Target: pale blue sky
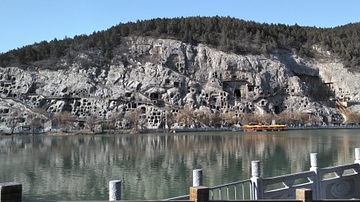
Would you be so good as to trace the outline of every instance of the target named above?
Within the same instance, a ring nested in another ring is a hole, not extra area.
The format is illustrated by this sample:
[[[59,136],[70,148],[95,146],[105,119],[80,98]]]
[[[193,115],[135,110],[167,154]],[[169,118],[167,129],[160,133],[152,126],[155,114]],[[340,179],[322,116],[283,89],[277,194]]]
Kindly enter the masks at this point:
[[[66,36],[71,37],[82,34],[90,34],[94,31],[104,30],[120,23],[125,23],[131,21],[151,19],[160,17],[164,18],[198,16],[228,16],[263,23],[278,23],[292,25],[296,23],[301,26],[334,27],[360,21],[360,0],[354,0],[239,0],[181,0],[101,0],[0,0],[0,53],[13,49],[45,40],[49,41],[55,38],[62,39]]]

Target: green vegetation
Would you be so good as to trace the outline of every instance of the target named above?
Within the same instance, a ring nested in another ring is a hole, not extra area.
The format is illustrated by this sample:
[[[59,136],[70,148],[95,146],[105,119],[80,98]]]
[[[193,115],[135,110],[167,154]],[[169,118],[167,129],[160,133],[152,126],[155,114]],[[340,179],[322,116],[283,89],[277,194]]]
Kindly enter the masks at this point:
[[[360,71],[360,23],[350,24],[333,28],[300,27],[296,24],[292,26],[281,24],[274,24],[258,23],[250,21],[245,21],[228,17],[197,17],[165,19],[158,18],[150,20],[131,22],[114,26],[105,31],[94,32],[92,35],[80,35],[73,38],[66,38],[62,40],[55,39],[49,42],[45,41],[13,50],[0,55],[0,67],[10,66],[33,65],[48,67],[59,58],[65,58],[71,61],[74,52],[92,49],[100,49],[105,62],[109,62],[113,55],[114,48],[120,45],[123,37],[132,36],[149,36],[157,38],[168,38],[180,40],[186,43],[196,44],[201,43],[217,48],[223,51],[239,54],[267,54],[275,53],[280,49],[295,51],[300,55],[305,57],[316,58],[317,56],[312,50],[312,45],[321,45],[325,50],[336,54],[338,58],[342,60],[345,66],[352,71]]]

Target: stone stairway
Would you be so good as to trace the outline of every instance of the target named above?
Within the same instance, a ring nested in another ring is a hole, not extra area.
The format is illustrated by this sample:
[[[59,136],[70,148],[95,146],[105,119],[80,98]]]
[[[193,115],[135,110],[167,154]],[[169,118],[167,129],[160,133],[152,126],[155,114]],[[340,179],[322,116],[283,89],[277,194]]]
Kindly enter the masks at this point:
[[[352,113],[352,111],[344,105],[341,101],[337,100],[336,103],[336,107],[337,111],[341,113],[341,114],[348,115],[351,113]]]

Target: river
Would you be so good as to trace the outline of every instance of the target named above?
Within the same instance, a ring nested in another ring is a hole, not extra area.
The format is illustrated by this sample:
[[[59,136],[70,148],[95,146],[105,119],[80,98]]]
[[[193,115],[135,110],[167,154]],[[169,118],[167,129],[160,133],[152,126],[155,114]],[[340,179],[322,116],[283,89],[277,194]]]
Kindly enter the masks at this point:
[[[26,136],[0,137],[0,182],[18,182],[23,184],[23,200],[108,200],[108,184],[110,180],[122,180],[122,200],[150,200],[163,199],[188,194],[189,188],[192,184],[192,169],[203,169],[204,186],[213,186],[239,180],[251,178],[251,161],[260,160],[262,177],[268,177],[309,170],[310,166],[310,152],[318,153],[319,167],[325,167],[354,162],[354,149],[360,146],[360,129],[337,129],[335,130],[297,130],[277,132],[213,132],[161,134],[111,135],[53,136]]]

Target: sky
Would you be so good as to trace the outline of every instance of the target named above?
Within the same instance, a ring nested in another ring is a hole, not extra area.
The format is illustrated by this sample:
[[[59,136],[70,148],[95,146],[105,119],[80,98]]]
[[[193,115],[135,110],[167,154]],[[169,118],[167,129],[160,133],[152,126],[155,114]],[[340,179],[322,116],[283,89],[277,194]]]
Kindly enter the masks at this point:
[[[120,23],[135,22],[138,20],[146,20],[156,18],[165,18],[199,16],[228,16],[248,21],[253,21],[261,23],[269,23],[293,25],[296,23],[301,26],[312,26],[326,28],[339,26],[360,21],[360,0],[354,0],[234,0],[146,0],[42,0],[0,0],[0,53],[42,41],[50,41],[55,38],[60,39],[67,37],[72,37],[83,34],[89,35],[95,31],[105,30]]]

